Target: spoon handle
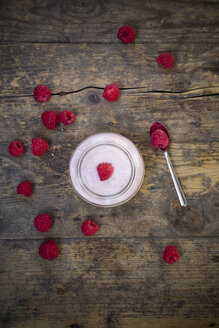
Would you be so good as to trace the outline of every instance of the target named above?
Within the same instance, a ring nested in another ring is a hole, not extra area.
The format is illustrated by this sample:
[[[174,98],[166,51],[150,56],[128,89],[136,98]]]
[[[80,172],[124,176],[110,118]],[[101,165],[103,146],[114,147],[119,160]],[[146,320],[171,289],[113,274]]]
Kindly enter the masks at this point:
[[[169,157],[167,151],[164,152],[164,153],[168,166],[169,170],[171,174],[172,179],[177,193],[181,206],[185,206],[187,205],[187,201],[185,197],[184,193],[177,177],[174,170]]]

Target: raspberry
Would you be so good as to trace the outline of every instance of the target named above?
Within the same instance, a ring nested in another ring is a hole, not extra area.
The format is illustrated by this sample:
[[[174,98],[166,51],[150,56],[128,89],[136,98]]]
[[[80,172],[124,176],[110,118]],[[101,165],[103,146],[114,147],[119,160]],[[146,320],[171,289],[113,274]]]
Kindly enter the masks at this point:
[[[106,86],[104,90],[103,96],[106,100],[111,101],[115,101],[119,98],[120,94],[120,91],[118,85],[114,84],[110,84]]]
[[[128,25],[125,25],[119,28],[117,36],[118,36],[118,37],[122,42],[127,44],[133,42],[135,38],[136,34],[135,29],[132,27]]]
[[[167,246],[164,251],[163,256],[164,261],[169,264],[173,264],[174,263],[179,259],[179,255],[177,249],[173,246]]]
[[[66,110],[66,111],[61,112],[60,117],[60,121],[65,125],[70,125],[75,121],[75,117],[76,118],[74,113],[70,111]]]
[[[47,86],[41,85],[36,87],[35,86],[34,93],[34,99],[39,102],[46,102],[50,99],[51,95],[51,91],[50,90]]]
[[[101,181],[107,180],[108,179],[112,176],[114,169],[114,167],[109,163],[101,163],[97,166],[97,170]]]
[[[23,144],[19,141],[17,140],[15,140],[11,142],[8,148],[8,150],[11,156],[17,157],[22,155],[24,152],[24,148]]]
[[[41,213],[43,214],[39,214],[36,218],[35,216],[34,223],[34,225],[38,231],[42,232],[46,232],[51,228],[52,224],[52,218],[49,214],[45,213]]]
[[[99,229],[99,227],[97,223],[93,221],[89,220],[85,220],[81,226],[81,229],[82,233],[86,236],[90,236],[96,233]]]
[[[40,138],[33,138],[32,141],[32,151],[33,155],[37,156],[41,156],[42,155],[47,151],[49,146],[48,145],[48,144],[44,139]]]
[[[167,149],[169,142],[169,138],[167,134],[162,130],[160,129],[158,129],[154,131],[151,136],[151,145],[156,148],[158,148],[164,151]]]
[[[42,122],[45,126],[47,128],[51,130],[53,130],[58,126],[59,120],[59,114],[56,112],[52,110],[50,111],[46,111],[42,113],[41,118]]]
[[[168,132],[166,128],[163,124],[158,121],[154,121],[151,126],[150,129],[150,137],[154,131],[158,129],[163,130],[166,134],[168,137],[169,139],[169,135]]]
[[[29,181],[26,180],[22,182],[17,186],[17,194],[24,194],[26,197],[30,197],[32,194],[32,183]]]
[[[38,252],[41,257],[48,260],[52,260],[56,259],[59,255],[59,249],[55,241],[51,240],[47,240],[40,245],[39,250]]]
[[[167,69],[171,69],[174,65],[174,57],[172,53],[168,52],[165,52],[161,54],[157,57],[157,64],[162,66],[163,68]]]

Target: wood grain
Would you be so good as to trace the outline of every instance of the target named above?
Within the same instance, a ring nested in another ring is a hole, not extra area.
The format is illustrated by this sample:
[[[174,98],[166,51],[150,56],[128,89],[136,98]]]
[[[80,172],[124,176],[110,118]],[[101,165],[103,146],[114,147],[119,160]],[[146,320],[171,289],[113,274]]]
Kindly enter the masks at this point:
[[[219,23],[217,14],[219,9],[219,5],[217,0],[211,1],[202,0],[190,1],[186,0],[182,1],[158,0],[148,1],[134,0],[120,0],[122,1],[110,0],[105,1],[97,0],[82,1],[80,0],[73,1],[59,0],[48,1],[42,0],[35,2],[34,0],[10,1],[1,1],[0,30],[0,41],[5,42],[32,41],[41,42],[83,42],[106,43],[110,44],[114,43],[119,44],[117,37],[117,32],[120,26],[124,24],[131,24],[137,31],[137,37],[135,43],[144,42],[148,44],[152,43],[161,44],[199,44],[206,43],[210,44],[218,42]]]
[[[83,44],[34,44],[0,45],[0,52],[1,59],[0,66],[1,81],[0,88],[0,96],[32,95],[35,86],[39,84],[45,84],[49,86],[54,94],[62,92],[70,92],[79,90],[90,86],[103,88],[110,83],[117,83],[120,88],[142,88],[147,91],[180,93],[188,91],[195,91],[195,94],[218,94],[218,62],[217,58],[219,47],[217,44],[208,45],[204,44],[187,46],[183,44],[167,49],[166,44],[161,44],[159,47],[155,44],[134,44],[129,47],[125,47],[124,44],[112,45],[109,47],[103,44]],[[171,71],[159,67],[156,62],[157,55],[161,52],[167,50],[172,51],[176,58],[176,64]]]
[[[218,323],[216,307],[217,299],[218,264],[215,259],[218,253],[218,244],[216,238],[179,238],[174,241],[168,238],[150,239],[146,238],[100,239],[92,238],[84,240],[62,239],[58,240],[62,255],[55,261],[51,263],[36,256],[41,240],[21,240],[1,241],[1,247],[3,251],[2,286],[2,294],[7,296],[1,304],[2,322],[5,327],[21,327],[25,326],[38,327],[69,327],[76,322],[83,327],[99,328],[108,327],[133,327],[134,323],[139,327],[145,327],[145,322],[160,324],[165,324],[164,318],[177,317],[176,322],[181,318],[186,317],[185,323],[190,322],[189,327],[198,327],[198,322],[205,323]],[[161,256],[164,247],[171,242],[179,249],[181,259],[174,265],[164,265]],[[163,319],[154,321],[158,316]]]
[[[118,1],[24,0],[3,0],[0,4],[0,210],[0,328],[15,328],[198,328],[217,327],[219,323],[218,312],[218,237],[219,231],[218,208],[218,183],[219,179],[218,152],[218,101],[219,89],[218,66],[218,43],[219,29],[217,0],[176,1],[168,0],[140,1],[122,0]],[[86,136],[103,131],[121,133],[132,140],[142,153],[145,164],[145,178],[142,187],[136,196],[126,204],[112,209],[95,208],[81,200],[74,191],[69,180],[68,165],[72,151]],[[162,153],[150,147],[149,128],[153,120],[162,121],[168,128],[171,139],[169,153],[190,205],[184,209],[180,206]],[[43,110],[53,110],[60,112],[66,109],[74,111],[77,118],[72,126],[60,126],[54,131],[49,131],[41,123],[40,117]],[[60,247],[60,257],[54,261],[45,261],[37,255],[40,243],[47,238],[55,239]],[[54,216],[53,228],[47,233],[39,233],[33,226],[33,218],[42,211],[47,211]],[[117,37],[117,29],[124,24],[130,24],[135,27],[137,34],[135,42],[128,45],[122,44]],[[32,157],[31,138],[35,136],[43,137],[49,142],[50,150],[42,157]],[[33,100],[33,88],[39,84],[46,84],[52,89],[52,97],[48,103],[40,104]],[[163,51],[173,51],[176,61],[173,70],[164,70],[156,64],[156,56]],[[103,88],[111,82],[117,83],[121,90],[120,99],[112,104],[102,98]],[[86,218],[94,219],[100,226],[98,233],[90,238],[85,238],[80,231],[81,224]],[[162,255],[164,248],[172,244],[179,250],[180,260],[172,266],[163,262]],[[17,183],[29,178],[34,184],[34,194],[28,199],[16,194]],[[20,158],[12,158],[8,153],[8,145],[12,139],[20,139],[25,145],[25,154]]]
[[[130,138],[135,142],[147,145],[148,151],[151,151],[149,136],[149,129],[152,122],[156,120],[162,121],[169,129],[171,140],[171,147],[174,143],[183,145],[177,150],[181,153],[184,149],[183,144],[191,143],[191,149],[197,150],[196,145],[213,144],[219,141],[218,130],[219,124],[217,120],[218,116],[217,108],[219,101],[219,96],[198,95],[199,91],[184,98],[180,95],[149,93],[142,90],[122,90],[119,100],[113,103],[105,100],[102,95],[104,91],[93,88],[89,88],[80,92],[53,96],[48,103],[41,104],[36,102],[32,96],[22,97],[6,97],[0,98],[1,111],[2,117],[0,124],[5,133],[2,133],[2,142],[8,142],[8,136],[15,138],[19,136],[21,129],[24,139],[39,133],[48,139],[59,138],[54,140],[54,145],[58,142],[62,142],[65,148],[69,142],[73,145],[77,145],[82,140],[86,137],[95,132],[99,132],[104,130],[121,133]],[[44,110],[55,110],[59,113],[67,109],[74,111],[76,115],[76,120],[74,124],[68,127],[64,126],[60,124],[56,131],[50,131],[45,128],[41,121],[41,115]],[[217,154],[217,149],[213,148],[213,153]],[[160,153],[154,149],[152,153]],[[208,147],[209,154],[212,149]],[[70,138],[65,141],[64,138]],[[189,159],[187,155],[185,159]]]

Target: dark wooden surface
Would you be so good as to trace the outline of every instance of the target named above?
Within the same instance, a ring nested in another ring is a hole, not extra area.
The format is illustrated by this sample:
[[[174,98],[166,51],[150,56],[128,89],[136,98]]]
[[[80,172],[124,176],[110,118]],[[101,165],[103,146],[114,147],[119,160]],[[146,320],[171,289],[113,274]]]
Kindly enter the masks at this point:
[[[5,0],[0,3],[0,106],[1,113],[0,128],[0,194],[1,208],[0,231],[0,328],[70,328],[74,323],[83,328],[185,328],[198,328],[217,327],[219,323],[218,312],[218,236],[219,232],[218,213],[218,96],[219,92],[218,65],[219,42],[218,1],[130,1],[61,1]],[[68,174],[68,165],[71,154],[76,145],[86,137],[99,131],[110,131],[120,133],[131,139],[141,150],[145,163],[145,179],[142,187],[136,196],[126,204],[112,209],[101,209],[90,206],[78,198],[71,186]],[[176,172],[181,182],[189,203],[187,208],[180,208],[163,154],[151,147],[148,133],[150,125],[153,120],[160,120],[167,126],[171,136],[170,153]],[[77,119],[73,126],[66,127],[60,126],[54,131],[46,130],[40,119],[41,112],[48,109],[62,110],[71,109],[76,113]],[[57,260],[48,263],[37,255],[39,245],[45,238],[54,238],[59,245],[61,253]],[[33,228],[33,218],[42,211],[48,211],[54,216],[55,222],[51,230],[43,235]],[[129,45],[122,44],[116,37],[118,28],[125,23],[133,25],[137,31],[136,41]],[[50,149],[44,157],[34,158],[31,153],[31,140],[32,136],[40,136],[49,141]],[[171,72],[156,66],[156,56],[163,51],[173,51],[177,63]],[[39,84],[46,84],[51,88],[53,96],[48,103],[40,104],[33,100],[33,88]],[[85,218],[93,218],[100,224],[100,230],[93,238],[84,238],[80,231],[81,224]],[[103,88],[113,81],[121,87],[121,97],[117,102],[109,103],[102,98]],[[162,258],[163,249],[169,244],[176,245],[180,254],[180,260],[173,265],[164,264]],[[25,178],[34,182],[34,193],[29,199],[16,195],[16,185]],[[7,151],[8,145],[15,138],[24,142],[27,152],[20,158],[11,158]]]

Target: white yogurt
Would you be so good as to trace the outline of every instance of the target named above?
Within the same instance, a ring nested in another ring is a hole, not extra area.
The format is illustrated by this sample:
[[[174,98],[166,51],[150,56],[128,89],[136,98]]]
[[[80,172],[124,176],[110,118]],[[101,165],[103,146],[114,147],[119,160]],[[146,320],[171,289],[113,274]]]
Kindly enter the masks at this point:
[[[110,145],[100,145],[90,150],[87,154],[82,162],[81,169],[81,173],[82,179],[89,190],[97,194],[105,196],[112,195],[116,194],[122,191],[127,185],[131,178],[131,164],[129,159],[126,153],[116,146]],[[110,163],[114,168],[113,175],[108,179],[102,182],[100,179],[97,170],[97,166],[101,163]]]
[[[138,190],[142,183],[144,175],[144,164],[141,155],[133,143],[128,139],[120,135],[112,133],[98,133],[86,139],[77,147],[70,160],[70,175],[72,183],[75,189],[81,197],[93,205],[107,207],[115,206],[123,203],[130,199]],[[97,171],[97,166],[101,163],[110,163],[114,168],[112,176],[108,179],[104,181],[101,181]]]

